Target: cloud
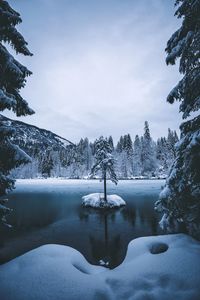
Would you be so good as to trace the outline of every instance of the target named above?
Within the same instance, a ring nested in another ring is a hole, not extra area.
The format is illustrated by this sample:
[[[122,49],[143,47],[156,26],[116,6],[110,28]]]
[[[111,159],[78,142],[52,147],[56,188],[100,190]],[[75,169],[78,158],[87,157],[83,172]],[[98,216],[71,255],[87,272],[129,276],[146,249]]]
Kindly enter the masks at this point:
[[[166,67],[164,50],[167,40],[177,27],[177,22],[173,15],[173,1],[164,2],[160,0],[122,1],[117,0],[113,1],[67,1],[61,0],[58,5],[56,0],[42,2],[38,0],[31,3],[24,0],[20,0],[18,4],[13,2],[14,7],[20,11],[24,22],[20,28],[23,33],[29,37],[35,56],[31,58],[19,58],[34,71],[34,75],[28,82],[23,94],[38,114],[23,120],[33,124],[44,127],[74,141],[86,136],[93,139],[101,134],[105,135],[112,134],[116,140],[122,134],[129,132],[133,135],[142,133],[144,120],[149,120],[154,138],[166,134],[167,128],[177,129],[179,121],[177,106],[171,106],[165,102],[167,94],[176,83],[179,78],[177,68]]]

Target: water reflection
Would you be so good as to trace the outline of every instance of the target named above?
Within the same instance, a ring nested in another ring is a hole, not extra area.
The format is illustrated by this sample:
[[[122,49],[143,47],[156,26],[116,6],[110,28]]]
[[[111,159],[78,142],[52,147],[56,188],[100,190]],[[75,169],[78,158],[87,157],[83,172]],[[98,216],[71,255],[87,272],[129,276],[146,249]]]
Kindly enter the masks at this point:
[[[128,221],[134,228],[136,221],[136,208],[133,204],[133,206],[128,208],[129,209],[125,208],[122,210],[121,211],[122,216],[125,221]]]
[[[99,186],[98,182],[81,185],[78,181],[76,185],[68,183],[62,186],[56,186],[40,187],[40,192],[37,187],[33,190],[28,190],[18,189],[9,195],[9,205],[13,209],[13,213],[9,216],[9,220],[13,225],[12,230],[4,229],[0,232],[0,263],[5,262],[32,249],[44,244],[53,243],[67,245],[73,247],[82,253],[90,263],[97,264],[101,261],[108,262],[110,267],[112,268],[120,264],[123,260],[125,256],[128,243],[133,239],[140,236],[155,235],[161,233],[158,224],[159,217],[155,212],[153,207],[159,193],[162,182],[157,183],[151,182],[151,185],[138,183],[133,185],[129,182],[124,182],[121,186],[119,185],[117,193],[126,200],[127,206],[117,210],[108,210],[102,211],[81,207],[81,197],[84,195],[94,191],[98,191]]]
[[[120,250],[123,246],[121,243],[121,238],[119,233],[113,232],[112,227],[116,220],[116,216],[119,211],[123,211],[123,207],[119,210],[114,209],[110,210],[100,210],[89,208],[82,208],[79,212],[80,221],[84,222],[88,222],[90,218],[95,218],[96,223],[100,223],[100,227],[98,231],[95,231],[89,235],[90,249],[93,260],[96,264],[100,264],[111,268],[119,264],[119,259],[120,255],[119,254]]]
[[[94,219],[96,224],[100,224],[99,230],[94,232],[89,235],[89,239],[93,261],[96,264],[101,264],[111,268],[115,267],[121,263],[124,257],[125,249],[123,241],[130,233],[130,227],[123,224],[130,225],[132,229],[131,233],[134,238],[143,235],[150,235],[148,234],[155,235],[159,232],[158,223],[158,219],[155,214],[152,204],[150,205],[143,203],[137,206],[132,203],[124,207],[119,209],[105,210],[99,210],[91,208],[84,208],[80,207],[79,214],[79,218],[81,222],[88,223],[92,224]],[[120,225],[121,223],[122,225],[120,229],[116,230],[116,226]],[[127,226],[127,232],[125,229]]]
[[[99,264],[112,268],[118,265],[120,248],[122,247],[121,243],[120,234],[115,234],[114,236],[110,235],[109,225],[108,221],[109,215],[108,213],[104,213],[104,222],[103,227],[104,225],[104,230],[103,237],[99,238],[94,234],[90,236],[90,242],[92,255],[97,264],[99,263]],[[114,214],[111,215],[114,216]]]

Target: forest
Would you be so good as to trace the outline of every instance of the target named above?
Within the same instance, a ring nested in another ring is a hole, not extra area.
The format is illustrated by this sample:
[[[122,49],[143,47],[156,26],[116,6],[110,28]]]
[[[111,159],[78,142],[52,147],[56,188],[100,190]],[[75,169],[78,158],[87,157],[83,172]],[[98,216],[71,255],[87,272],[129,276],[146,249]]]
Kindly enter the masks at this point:
[[[31,162],[17,168],[12,171],[13,176],[16,178],[61,177],[75,179],[85,179],[94,178],[91,174],[91,169],[94,163],[94,152],[95,142],[90,142],[88,138],[81,139],[78,144],[57,145],[48,144],[42,152],[41,149],[41,143],[39,143],[39,135],[33,142],[29,131],[29,136],[26,140],[15,137],[14,138],[15,143],[27,153],[31,158]],[[166,178],[172,163],[175,157],[175,145],[179,140],[176,132],[169,129],[167,137],[161,137],[155,143],[151,136],[148,122],[146,120],[144,128],[144,134],[140,137],[136,134],[134,141],[133,141],[129,133],[121,137],[115,146],[111,135],[107,139],[112,149],[112,154],[115,160],[115,167],[118,179],[132,179],[136,178],[140,179],[145,178]],[[94,177],[98,178],[98,174]]]

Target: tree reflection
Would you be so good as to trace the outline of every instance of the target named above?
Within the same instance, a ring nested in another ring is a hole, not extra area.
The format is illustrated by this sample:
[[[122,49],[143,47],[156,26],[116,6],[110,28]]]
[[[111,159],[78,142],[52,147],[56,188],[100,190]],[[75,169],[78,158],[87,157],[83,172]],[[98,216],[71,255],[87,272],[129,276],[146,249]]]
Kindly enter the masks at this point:
[[[139,231],[141,235],[144,230],[144,235],[152,234],[153,235],[160,233],[159,227],[158,224],[158,215],[155,213],[154,208],[152,205],[152,203],[151,199],[145,199],[145,201],[136,201],[137,205],[134,205],[134,203],[131,203],[131,205],[127,206],[121,210],[121,214],[124,220],[129,222],[134,228],[135,232]]]
[[[124,220],[129,222],[129,223],[133,225],[133,227],[135,226],[137,214],[136,213],[136,208],[133,204],[131,207],[127,207],[122,209],[121,212],[121,214]]]
[[[156,214],[154,210],[154,207],[150,201],[144,201],[146,202],[141,202],[139,206],[138,204],[137,210],[138,208],[138,214],[140,222],[142,225],[148,227],[148,230],[151,235],[156,235],[158,231],[158,222]]]
[[[142,236],[155,235],[161,233],[158,224],[158,217],[155,212],[152,203],[152,198],[147,196],[144,200],[142,197],[132,199],[126,206],[119,209],[106,210],[90,208],[79,207],[78,212],[79,218],[81,222],[88,223],[86,232],[87,236],[85,240],[86,244],[89,237],[89,246],[88,250],[89,256],[94,263],[103,265],[110,268],[115,267],[121,263],[126,253],[128,243],[133,239]]]
[[[99,238],[94,235],[90,235],[90,242],[92,255],[95,261],[100,264],[106,267],[113,268],[119,264],[120,256],[121,258],[120,254],[122,246],[120,236],[120,234],[113,235],[115,236],[110,235],[109,228],[108,224],[109,224],[108,220],[109,216],[106,214],[104,217],[104,230],[103,234],[104,236],[103,238]]]
[[[79,217],[81,221],[87,221],[91,216],[96,217],[96,223],[98,220],[101,225],[101,228],[99,232],[95,232],[89,235],[89,239],[91,248],[91,254],[95,262],[106,267],[112,268],[118,265],[121,258],[120,252],[122,251],[122,245],[120,235],[119,233],[113,235],[114,231],[112,229],[113,224],[115,223],[116,217],[116,209],[108,210],[100,210],[89,208],[84,208],[79,211]]]

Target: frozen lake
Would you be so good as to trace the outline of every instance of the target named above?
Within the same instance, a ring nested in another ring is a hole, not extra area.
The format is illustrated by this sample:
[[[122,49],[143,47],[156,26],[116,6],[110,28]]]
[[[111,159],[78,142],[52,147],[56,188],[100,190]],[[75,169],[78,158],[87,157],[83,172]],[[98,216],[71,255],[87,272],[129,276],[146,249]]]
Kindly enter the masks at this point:
[[[13,225],[13,229],[6,229],[0,232],[0,263],[5,262],[30,250],[44,244],[61,244],[70,246],[81,252],[90,263],[98,265],[100,260],[109,261],[110,267],[114,267],[120,264],[125,257],[129,241],[137,237],[144,236],[161,234],[162,233],[158,226],[159,216],[154,210],[154,204],[164,182],[163,180],[138,180],[120,181],[117,187],[108,181],[108,193],[117,194],[123,198],[126,202],[127,206],[117,210],[113,210],[106,212],[100,212],[93,209],[83,208],[81,205],[81,197],[87,194],[95,192],[102,192],[103,188],[103,184],[96,180],[74,180],[39,179],[35,180],[17,180],[16,189],[9,196],[9,207],[13,208],[13,212],[9,215],[9,222]]]

